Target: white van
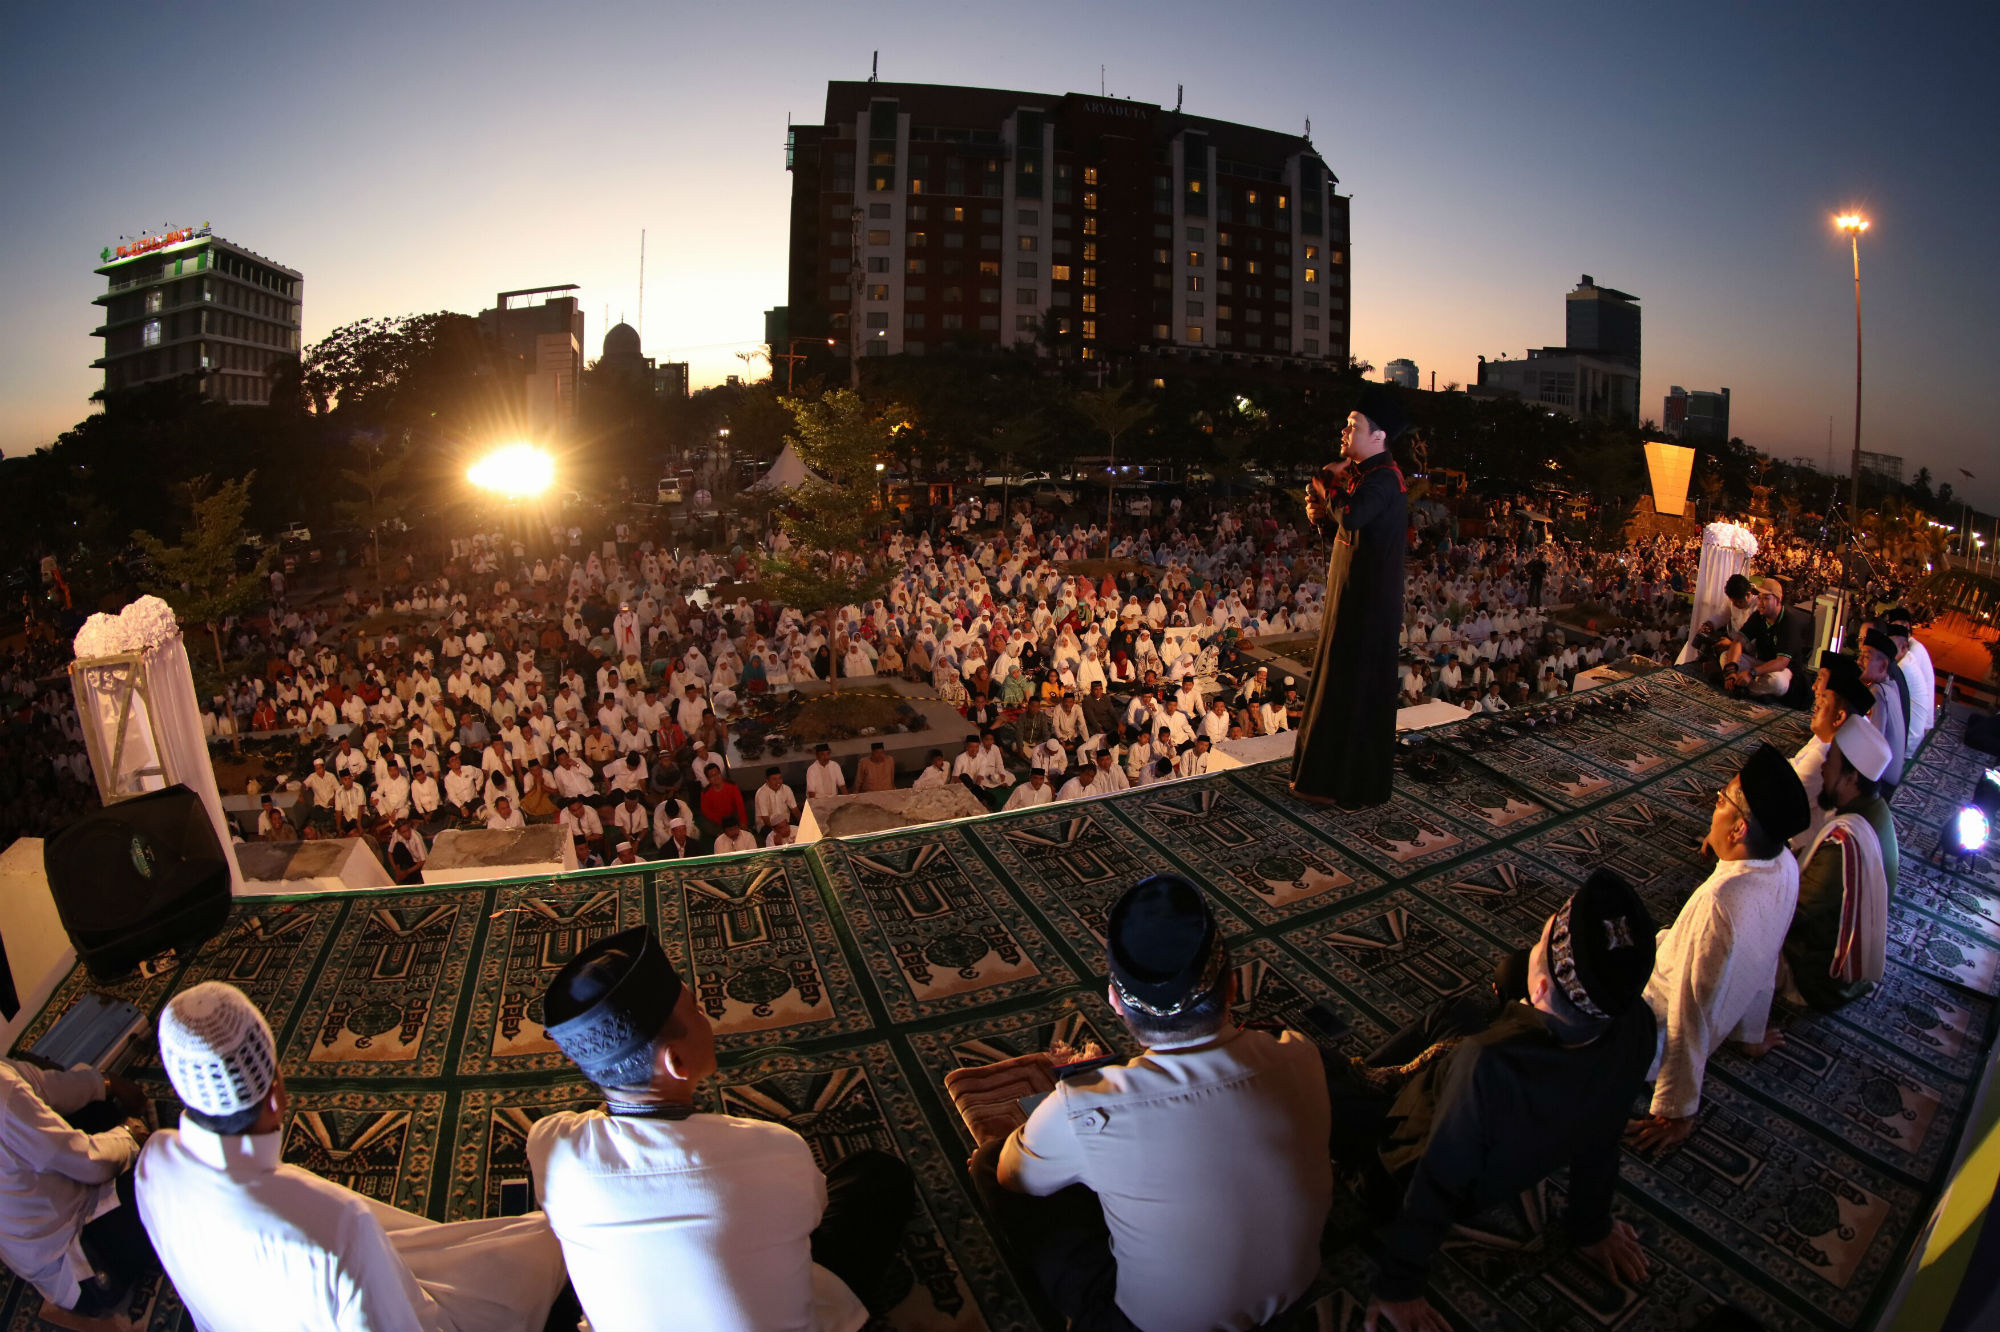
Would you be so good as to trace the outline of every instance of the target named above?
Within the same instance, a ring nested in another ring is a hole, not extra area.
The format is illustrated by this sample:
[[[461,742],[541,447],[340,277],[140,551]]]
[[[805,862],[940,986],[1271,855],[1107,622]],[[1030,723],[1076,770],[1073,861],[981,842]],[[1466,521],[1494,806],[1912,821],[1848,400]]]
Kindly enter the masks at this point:
[[[679,476],[668,476],[660,479],[657,485],[656,496],[656,504],[680,504],[684,499]]]

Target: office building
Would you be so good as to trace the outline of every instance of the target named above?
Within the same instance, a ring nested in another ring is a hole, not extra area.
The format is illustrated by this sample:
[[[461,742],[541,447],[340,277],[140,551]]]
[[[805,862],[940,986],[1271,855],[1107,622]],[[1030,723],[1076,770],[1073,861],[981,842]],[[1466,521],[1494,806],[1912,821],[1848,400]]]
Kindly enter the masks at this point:
[[[1566,298],[1566,346],[1530,349],[1522,359],[1480,357],[1473,396],[1513,397],[1564,412],[1572,417],[1602,419],[1629,426],[1639,425],[1641,325],[1637,296],[1597,285],[1587,273]]]
[[[832,82],[822,125],[793,127],[786,156],[793,183],[786,334],[813,358],[799,372],[839,373],[854,358],[1026,345],[1041,354],[1091,360],[1128,356],[1222,358],[1344,366],[1349,354],[1348,201],[1310,139],[1108,97],[910,84]]]
[[[1718,392],[1690,391],[1676,385],[1671,387],[1664,401],[1661,428],[1670,439],[1692,442],[1704,440],[1725,441],[1729,438],[1729,414],[1730,390],[1725,387]]]
[[[581,290],[575,283],[497,293],[495,307],[479,313],[478,324],[490,358],[506,383],[520,395],[517,404],[527,428],[541,432],[558,428],[574,420],[583,364],[584,316],[575,292]]]
[[[103,353],[92,365],[104,369],[104,398],[141,385],[188,377],[197,380],[204,396],[229,404],[268,405],[273,362],[297,357],[301,350],[302,274],[218,236],[206,225],[170,230],[101,249],[96,274],[107,279],[106,289],[92,300],[104,308],[103,321],[92,333],[103,340]]]
[[[1408,359],[1399,358],[1388,363],[1384,371],[1384,381],[1406,389],[1416,389],[1420,387],[1420,372],[1416,363]]]
[[[1898,488],[1902,485],[1903,461],[1902,456],[1866,451],[1860,451],[1858,471],[1863,475],[1871,476],[1888,487]]]

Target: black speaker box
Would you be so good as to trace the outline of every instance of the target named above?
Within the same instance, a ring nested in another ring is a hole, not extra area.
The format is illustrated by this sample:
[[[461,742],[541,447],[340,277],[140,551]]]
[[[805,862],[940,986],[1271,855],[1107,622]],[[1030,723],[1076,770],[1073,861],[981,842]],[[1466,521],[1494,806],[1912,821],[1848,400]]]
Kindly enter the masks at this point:
[[[81,960],[96,980],[113,980],[131,971],[139,962],[169,947],[186,954],[222,927],[231,903],[229,866],[205,807],[191,789],[177,785],[100,809],[71,823],[44,846],[45,871],[59,916]]]

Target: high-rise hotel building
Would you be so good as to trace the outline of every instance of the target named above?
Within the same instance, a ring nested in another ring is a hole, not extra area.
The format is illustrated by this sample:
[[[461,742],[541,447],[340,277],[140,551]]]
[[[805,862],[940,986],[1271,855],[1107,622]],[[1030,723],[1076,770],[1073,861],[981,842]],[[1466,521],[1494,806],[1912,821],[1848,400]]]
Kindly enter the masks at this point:
[[[204,395],[229,404],[268,404],[271,366],[279,357],[296,357],[301,351],[302,274],[215,235],[206,226],[171,230],[103,249],[95,273],[108,279],[106,288],[92,302],[104,308],[103,322],[93,332],[104,340],[103,355],[92,364],[103,368],[105,396],[148,383],[197,375]]]
[[[793,175],[787,332],[825,370],[825,337],[834,338],[833,358],[932,353],[950,346],[1005,346],[1023,342],[1097,359],[1144,353],[1345,365],[1349,354],[1348,200],[1309,139],[1110,97],[909,84],[830,82],[824,125],[792,127],[787,164]]]

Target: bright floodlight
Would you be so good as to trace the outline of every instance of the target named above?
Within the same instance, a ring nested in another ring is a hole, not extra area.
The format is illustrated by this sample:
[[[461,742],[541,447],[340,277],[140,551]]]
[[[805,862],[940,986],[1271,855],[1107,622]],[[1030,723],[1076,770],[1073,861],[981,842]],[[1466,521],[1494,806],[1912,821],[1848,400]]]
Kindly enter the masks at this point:
[[[1990,833],[1990,822],[1985,812],[1974,805],[1960,808],[1955,817],[1956,840],[1961,851],[1967,854],[1977,854],[1986,846]]]
[[[531,498],[542,494],[554,483],[555,461],[547,452],[525,443],[515,443],[498,448],[473,464],[466,473],[472,484],[508,498]]]
[[[1863,232],[1869,228],[1869,223],[1857,213],[1837,215],[1836,220],[1837,228],[1843,231]]]

